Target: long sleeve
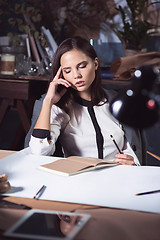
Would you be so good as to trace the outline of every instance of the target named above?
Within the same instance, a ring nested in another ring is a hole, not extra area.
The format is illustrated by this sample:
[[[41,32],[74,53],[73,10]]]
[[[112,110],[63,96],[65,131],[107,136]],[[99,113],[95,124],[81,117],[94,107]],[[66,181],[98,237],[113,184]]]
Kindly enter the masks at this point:
[[[62,110],[56,106],[54,105],[52,106],[50,122],[51,126],[50,137],[50,141],[48,141],[48,136],[44,137],[44,135],[38,136],[33,133],[30,140],[29,145],[30,148],[32,153],[34,154],[45,155],[53,155],[55,151],[55,144],[60,134],[60,133],[65,127],[69,120],[69,116]]]

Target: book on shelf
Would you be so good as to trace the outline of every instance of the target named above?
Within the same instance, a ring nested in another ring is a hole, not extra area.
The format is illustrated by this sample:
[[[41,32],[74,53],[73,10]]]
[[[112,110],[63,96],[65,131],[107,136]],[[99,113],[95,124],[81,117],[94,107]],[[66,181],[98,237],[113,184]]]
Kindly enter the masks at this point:
[[[41,60],[40,62],[40,57],[38,51],[35,41],[35,40],[31,32],[28,33],[28,34],[31,47],[33,55],[36,61],[36,62],[40,64]]]
[[[38,39],[35,39],[36,44],[41,57],[41,58],[47,68],[49,66],[49,62],[48,57],[46,53],[40,43]]]
[[[38,168],[38,169],[46,171],[53,174],[57,174],[65,176],[69,176],[81,173],[86,172],[93,170],[100,169],[108,167],[110,167],[118,165],[118,163],[116,163],[109,161],[96,158],[88,157],[70,156],[71,157],[60,159],[59,159],[50,163],[41,165]]]
[[[52,55],[51,59],[52,57],[53,59],[53,56],[56,51],[58,47],[58,46],[51,33],[49,29],[47,29],[43,26],[42,25],[41,30],[42,34],[44,35],[46,40],[48,44],[48,51],[50,52],[50,56]]]

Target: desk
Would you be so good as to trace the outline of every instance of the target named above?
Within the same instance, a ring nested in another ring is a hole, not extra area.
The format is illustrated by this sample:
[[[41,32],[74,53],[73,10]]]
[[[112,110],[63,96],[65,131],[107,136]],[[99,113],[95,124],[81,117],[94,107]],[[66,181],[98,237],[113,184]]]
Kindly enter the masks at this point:
[[[0,107],[0,126],[8,110],[12,108],[18,112],[21,122],[21,123],[13,141],[11,148],[15,150],[17,150],[19,142],[21,142],[22,136],[24,137],[28,132],[30,128],[30,121],[32,113],[33,106],[36,99],[40,98],[41,94],[45,93],[47,89],[49,77],[31,76],[1,75],[0,76],[0,100],[1,98]]]
[[[80,204],[76,204],[60,202],[44,200],[39,200],[31,199],[16,197],[5,197],[6,200],[19,204],[24,204],[32,208],[39,209],[53,210],[60,211],[73,211],[81,213],[87,213],[91,215],[91,218],[84,228],[80,232],[75,239],[80,240],[103,240],[107,239],[112,240],[131,240],[129,239],[138,240],[143,240],[141,239],[150,240],[159,240],[160,232],[160,214],[136,211],[132,210],[126,210],[110,208],[94,206]],[[4,230],[11,226],[12,224],[25,214],[29,210],[20,210],[8,208],[0,208],[0,234],[2,234]],[[7,156],[7,151],[0,151],[0,158],[3,153]],[[1,236],[0,237],[1,240],[6,239]]]
[[[10,155],[16,152],[16,151],[0,150],[0,159],[1,159]]]

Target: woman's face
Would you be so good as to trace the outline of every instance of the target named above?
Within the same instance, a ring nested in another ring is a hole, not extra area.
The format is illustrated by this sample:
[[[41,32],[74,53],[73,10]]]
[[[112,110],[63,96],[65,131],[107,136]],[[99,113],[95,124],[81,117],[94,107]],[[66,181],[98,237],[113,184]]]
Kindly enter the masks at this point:
[[[62,71],[64,79],[71,83],[72,87],[78,91],[80,96],[86,100],[90,100],[90,87],[95,78],[95,72],[98,67],[98,58],[95,58],[94,61],[84,53],[82,51],[75,49],[72,50],[67,52],[62,55],[60,63],[61,63]]]

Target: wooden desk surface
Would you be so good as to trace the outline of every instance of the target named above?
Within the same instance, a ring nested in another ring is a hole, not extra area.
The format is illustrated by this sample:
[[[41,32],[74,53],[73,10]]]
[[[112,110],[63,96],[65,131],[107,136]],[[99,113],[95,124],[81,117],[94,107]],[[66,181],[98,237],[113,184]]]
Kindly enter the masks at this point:
[[[47,200],[20,198],[22,197],[5,197],[0,200],[0,239],[3,240],[7,239],[2,236],[3,232],[24,215],[28,210],[24,209],[13,208],[7,207],[2,207],[1,204],[3,200],[18,204],[23,204],[31,208],[38,209],[42,209],[60,211],[68,211],[91,214],[91,218],[78,235],[75,239],[78,240],[103,240],[107,239],[112,240],[143,240],[141,239],[150,240],[159,240],[160,232],[160,214],[136,211],[102,207],[86,205],[70,203],[51,201]],[[13,151],[0,150],[0,158],[2,158],[13,153]]]
[[[0,150],[0,159],[1,159],[10,155],[16,152],[17,151],[4,150]]]
[[[42,209],[58,211],[65,211],[90,214],[91,216],[90,220],[77,236],[75,239],[78,240],[107,240],[105,239],[114,240],[143,240],[141,239],[150,240],[159,240],[160,232],[159,224],[160,222],[160,214],[147,213],[130,210],[117,209],[100,207],[75,204],[43,200],[39,200],[14,197],[7,197],[3,199],[5,200],[19,204],[24,204],[32,208],[37,209]],[[0,231],[0,240],[6,240],[1,235],[2,232],[8,228],[23,216],[28,210],[23,209],[5,208],[0,207]]]
[[[49,76],[45,75],[47,76],[39,76],[23,75],[1,75],[0,73],[0,79],[7,80],[13,79],[14,80],[23,80],[38,81],[49,81]]]

